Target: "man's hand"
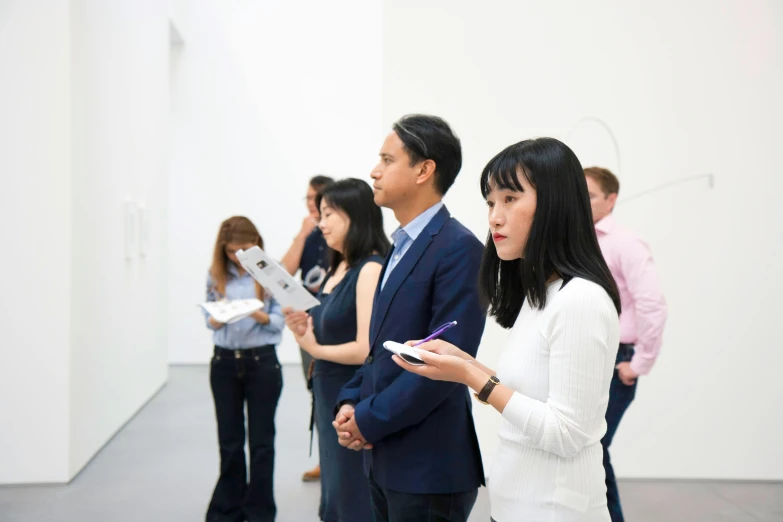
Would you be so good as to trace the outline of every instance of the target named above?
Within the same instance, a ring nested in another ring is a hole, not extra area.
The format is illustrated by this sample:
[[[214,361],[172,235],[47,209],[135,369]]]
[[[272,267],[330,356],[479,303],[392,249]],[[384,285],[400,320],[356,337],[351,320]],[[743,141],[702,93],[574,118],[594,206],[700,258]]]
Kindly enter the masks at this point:
[[[633,385],[636,381],[639,375],[630,368],[630,362],[622,362],[618,364],[617,363],[616,368],[618,372],[618,376],[620,380],[624,385],[629,386]]]
[[[317,225],[317,221],[313,217],[308,215],[302,222],[302,226],[298,234],[299,238],[307,238]]]
[[[372,445],[366,442],[359,429],[354,416],[354,406],[345,403],[340,409],[333,423],[333,425],[337,432],[339,445],[356,451],[372,449]]]

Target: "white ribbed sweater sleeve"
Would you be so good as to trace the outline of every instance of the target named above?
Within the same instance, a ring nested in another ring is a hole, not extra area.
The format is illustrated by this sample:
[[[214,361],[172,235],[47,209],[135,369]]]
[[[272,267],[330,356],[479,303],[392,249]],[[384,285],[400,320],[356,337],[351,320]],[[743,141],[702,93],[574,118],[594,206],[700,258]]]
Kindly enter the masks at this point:
[[[616,333],[618,316],[611,300],[600,286],[580,281],[574,280],[555,295],[551,304],[553,312],[541,331],[549,345],[549,393],[545,403],[515,391],[501,415],[519,429],[528,444],[563,457],[572,457],[587,444],[602,436],[605,408],[601,408],[601,395],[605,393],[607,357],[614,359],[618,346],[610,346],[613,327]]]

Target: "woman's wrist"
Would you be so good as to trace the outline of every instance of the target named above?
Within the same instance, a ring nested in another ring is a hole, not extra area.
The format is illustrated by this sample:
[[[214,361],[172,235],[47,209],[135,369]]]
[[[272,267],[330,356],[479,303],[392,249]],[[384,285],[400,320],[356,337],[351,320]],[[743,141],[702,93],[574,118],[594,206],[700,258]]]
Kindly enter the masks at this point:
[[[470,363],[474,363],[476,361],[475,358],[468,353],[466,352],[461,352],[461,358],[466,361]]]
[[[223,328],[224,324],[219,322],[212,317],[209,317],[208,322],[209,320],[209,323],[213,328],[218,329]]]
[[[472,357],[470,361],[466,360],[465,368],[466,367],[463,383],[464,384],[475,391],[479,391],[483,388],[490,377],[487,373],[477,366],[472,363]]]
[[[307,344],[307,346],[302,346],[313,358],[318,359],[320,355],[322,347],[317,342],[313,341],[313,342]]]

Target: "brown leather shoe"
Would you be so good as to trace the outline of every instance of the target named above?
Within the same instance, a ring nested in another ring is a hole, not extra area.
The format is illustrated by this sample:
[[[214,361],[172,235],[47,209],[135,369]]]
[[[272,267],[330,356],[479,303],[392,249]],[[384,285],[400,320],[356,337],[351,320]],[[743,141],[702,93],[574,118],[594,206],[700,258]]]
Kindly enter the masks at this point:
[[[308,471],[303,474],[302,479],[303,482],[311,482],[320,480],[320,465],[313,469]]]

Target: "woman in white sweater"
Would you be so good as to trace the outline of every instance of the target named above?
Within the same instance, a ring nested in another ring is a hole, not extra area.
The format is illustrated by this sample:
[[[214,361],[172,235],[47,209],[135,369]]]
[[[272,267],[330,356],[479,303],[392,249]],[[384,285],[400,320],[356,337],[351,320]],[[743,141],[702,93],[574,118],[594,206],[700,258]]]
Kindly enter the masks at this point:
[[[413,366],[394,356],[396,363],[424,377],[461,383],[475,390],[477,397],[501,413],[500,441],[488,481],[492,519],[497,522],[537,521],[556,522],[609,522],[601,442],[606,429],[605,416],[619,339],[620,296],[597,243],[584,174],[578,159],[566,145],[548,137],[513,144],[490,161],[481,175],[481,189],[488,206],[490,234],[486,245],[480,283],[492,314],[501,326],[512,329],[496,373],[456,347],[438,339],[417,347],[426,365]]]

